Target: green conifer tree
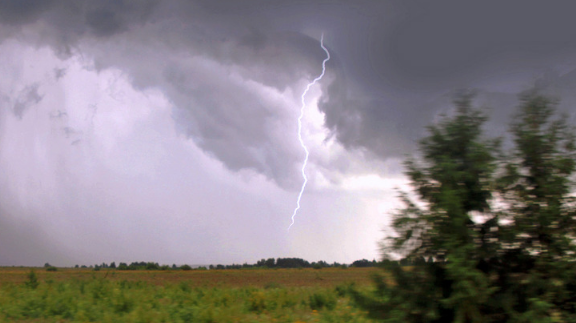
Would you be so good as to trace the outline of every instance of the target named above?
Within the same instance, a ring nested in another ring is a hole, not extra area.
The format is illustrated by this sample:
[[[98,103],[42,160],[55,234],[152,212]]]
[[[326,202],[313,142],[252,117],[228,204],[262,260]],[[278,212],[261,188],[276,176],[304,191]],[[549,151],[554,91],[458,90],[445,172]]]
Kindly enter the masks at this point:
[[[555,101],[530,90],[520,96],[520,108],[510,128],[514,146],[508,154],[501,154],[499,140],[488,140],[483,137],[481,128],[487,117],[471,106],[471,94],[462,94],[456,98],[456,114],[428,128],[430,134],[420,142],[421,161],[406,161],[407,173],[417,199],[403,192],[401,197],[406,206],[393,215],[392,227],[396,234],[383,242],[384,260],[399,256],[409,259],[427,259],[408,269],[403,269],[394,261],[384,261],[391,276],[377,278],[374,293],[366,294],[351,291],[356,301],[373,317],[391,322],[576,322],[576,271],[574,239],[576,235],[576,200],[574,196],[573,176],[576,169],[576,148],[574,132],[566,123],[566,118],[555,119]]]
[[[574,131],[566,122],[566,117],[554,118],[556,102],[534,90],[522,94],[520,108],[511,126],[515,147],[509,156],[498,182],[501,209],[500,214],[499,239],[501,243],[500,260],[495,267],[500,283],[496,300],[503,304],[492,304],[491,307],[502,306],[511,321],[548,322],[553,318],[559,322],[576,322],[576,267],[574,262],[576,253],[574,242],[576,235],[576,201],[573,195],[574,189],[573,175],[576,169],[576,149]]]

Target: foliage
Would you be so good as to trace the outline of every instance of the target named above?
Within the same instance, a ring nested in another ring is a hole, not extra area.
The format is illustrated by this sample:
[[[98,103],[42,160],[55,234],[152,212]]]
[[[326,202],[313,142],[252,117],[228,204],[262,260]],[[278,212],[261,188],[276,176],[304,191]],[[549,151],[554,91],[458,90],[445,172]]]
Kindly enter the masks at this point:
[[[385,261],[400,254],[414,266],[405,270],[395,261],[386,261],[386,266],[395,283],[387,283],[383,277],[375,277],[376,287],[373,293],[366,294],[350,291],[359,305],[369,311],[371,316],[390,322],[529,322],[576,321],[576,275],[574,271],[575,204],[572,179],[575,169],[574,131],[565,123],[566,118],[553,119],[555,102],[533,90],[520,95],[520,108],[510,128],[514,146],[508,154],[500,153],[498,140],[484,138],[481,127],[487,119],[479,110],[472,108],[472,95],[465,93],[457,97],[455,115],[427,128],[430,134],[420,142],[422,161],[407,160],[406,167],[417,201],[404,192],[401,197],[406,206],[394,215],[392,226],[397,234],[382,242]]]
[[[25,282],[25,285],[30,288],[32,289],[36,289],[37,288],[39,284],[37,276],[34,270],[30,270],[30,271],[28,275],[28,281]]]
[[[28,284],[0,284],[0,321],[23,322],[211,322],[371,322],[360,310],[354,307],[349,299],[343,294],[338,294],[333,288],[317,287],[284,287],[278,284],[269,288],[242,287],[236,288],[228,286],[212,287],[192,287],[185,281],[176,284],[168,283],[160,286],[152,282],[120,280],[112,280],[96,274],[90,279],[78,279],[77,271],[66,280],[36,285],[35,289],[29,288]],[[292,270],[293,279],[298,279],[302,271]],[[143,273],[127,272],[122,274],[140,277]],[[172,275],[168,273],[158,273],[164,275]]]
[[[325,308],[329,309],[329,310],[333,309],[336,305],[337,300],[333,293],[323,292],[314,292],[309,296],[309,300],[310,308],[314,310],[319,310]]]
[[[341,264],[337,262],[330,264],[325,261],[312,262],[312,263],[300,258],[270,258],[266,259],[262,259],[253,264],[246,263],[240,264],[223,265],[223,264],[195,267],[199,270],[214,269],[226,270],[231,269],[246,269],[269,268],[328,268],[333,267],[342,268],[348,266],[345,264]],[[105,263],[89,266],[97,271],[101,269],[136,270],[156,270],[183,269],[175,264],[171,266],[165,264],[161,265],[155,262],[145,262],[133,262],[129,264],[121,262],[117,266],[115,262],[111,262],[109,265]],[[365,259],[354,261],[350,266],[359,267],[373,267],[377,264],[375,260],[371,262]],[[89,268],[84,265],[75,265],[74,268]],[[49,263],[45,263],[45,267],[52,267]]]
[[[370,261],[366,259],[360,259],[362,260],[357,260],[352,263],[351,266],[354,267],[375,267],[377,264],[376,260]]]

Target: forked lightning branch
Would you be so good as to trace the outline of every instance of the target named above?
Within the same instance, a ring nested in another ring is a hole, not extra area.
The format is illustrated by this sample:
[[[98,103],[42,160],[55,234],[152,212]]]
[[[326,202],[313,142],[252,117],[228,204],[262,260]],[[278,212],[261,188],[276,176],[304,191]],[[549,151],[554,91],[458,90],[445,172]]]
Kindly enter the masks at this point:
[[[323,41],[323,33],[321,37],[320,44],[321,48],[323,49],[327,56],[322,63],[322,73],[311,82],[307,84],[305,89],[301,96],[301,104],[300,115],[298,119],[298,138],[300,143],[302,147],[305,152],[305,158],[301,170],[302,176],[304,180],[300,191],[297,200],[297,205],[294,211],[291,219],[292,221],[288,229],[289,231],[295,221],[295,217],[297,213],[300,208],[300,202],[308,180],[305,171],[307,164],[309,156],[309,151],[306,146],[303,140],[302,135],[302,120],[304,116],[305,108],[306,108],[305,97],[308,92],[318,81],[322,79],[325,73],[326,66],[326,62],[330,59],[330,54],[326,47],[324,46]]]

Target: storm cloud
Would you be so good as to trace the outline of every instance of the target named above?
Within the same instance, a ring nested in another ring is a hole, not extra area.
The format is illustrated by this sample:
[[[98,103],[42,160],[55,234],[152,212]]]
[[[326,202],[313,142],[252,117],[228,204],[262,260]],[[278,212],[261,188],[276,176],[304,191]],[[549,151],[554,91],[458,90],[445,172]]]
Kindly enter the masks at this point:
[[[175,262],[195,256],[194,262],[252,261],[252,257],[295,255],[346,261],[377,256],[376,240],[388,218],[384,213],[397,205],[393,187],[404,185],[400,166],[403,156],[413,153],[427,125],[452,109],[453,94],[461,88],[477,91],[476,105],[484,107],[493,119],[487,126],[493,136],[503,134],[516,105],[516,93],[534,86],[562,99],[560,108],[574,118],[576,76],[576,21],[571,16],[576,6],[570,1],[549,3],[526,1],[464,3],[457,1],[420,1],[405,3],[386,1],[222,1],[146,0],[142,1],[0,0],[0,70],[4,76],[0,83],[0,164],[2,168],[0,219],[16,232],[35,232],[31,245],[54,245],[54,258],[65,261],[135,256]],[[278,238],[286,225],[302,181],[301,170],[304,153],[296,138],[301,93],[309,81],[319,75],[325,54],[318,42],[322,34],[331,56],[324,79],[309,93],[303,134],[312,151],[308,171],[311,180],[300,219],[302,226],[289,236]],[[30,256],[16,257],[13,247],[1,247],[0,264],[39,260],[39,253],[26,251]],[[16,241],[25,233],[6,235],[1,239]],[[157,243],[141,246],[137,242],[152,238]],[[347,248],[334,247],[344,235]]]

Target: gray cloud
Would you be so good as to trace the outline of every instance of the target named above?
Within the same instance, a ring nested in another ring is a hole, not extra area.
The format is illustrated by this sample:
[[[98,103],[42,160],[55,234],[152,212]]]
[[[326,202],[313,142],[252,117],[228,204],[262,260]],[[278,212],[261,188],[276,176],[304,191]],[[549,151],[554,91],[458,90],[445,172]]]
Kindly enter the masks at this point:
[[[105,37],[113,35],[120,32],[126,31],[131,24],[146,22],[157,3],[157,0],[135,1],[124,0],[118,1],[109,0],[97,2],[90,1],[86,2],[85,17],[86,24],[94,35],[101,37]]]
[[[423,134],[424,126],[432,122],[437,114],[451,110],[451,96],[454,90],[466,88],[477,89],[477,105],[488,107],[492,118],[489,127],[503,132],[516,106],[515,99],[517,93],[533,85],[548,74],[563,74],[576,67],[576,43],[573,39],[576,22],[571,16],[576,6],[573,2],[566,1],[547,4],[536,1],[519,1],[505,2],[485,1],[472,4],[455,1],[437,1],[413,3],[397,6],[382,21],[389,19],[386,25],[368,16],[370,34],[364,42],[352,46],[356,51],[345,49],[339,51],[346,78],[339,75],[327,89],[321,107],[327,117],[327,124],[341,142],[349,147],[362,147],[372,151],[382,158],[402,156],[415,150],[416,142]],[[569,91],[562,91],[564,105],[575,102]],[[564,78],[560,83],[569,81]]]
[[[262,31],[256,34],[253,29],[248,28],[236,37],[224,35],[236,26],[223,26],[223,35],[211,35],[209,39],[191,39],[188,27],[181,29],[182,20],[176,19],[158,24],[149,24],[135,33],[132,39],[119,38],[113,42],[119,45],[108,48],[89,49],[99,69],[118,66],[132,77],[134,85],[141,89],[160,88],[175,105],[175,118],[181,131],[192,138],[204,149],[222,161],[232,170],[252,169],[273,179],[282,185],[296,187],[292,182],[300,161],[293,154],[293,148],[280,144],[278,140],[286,140],[287,132],[296,133],[296,119],[291,123],[292,129],[284,130],[276,126],[286,118],[280,95],[290,87],[294,91],[294,82],[303,79],[310,79],[320,73],[323,54],[318,41],[307,36],[291,32],[275,32]],[[170,36],[164,39],[163,32],[168,27],[171,31]],[[199,34],[215,32],[207,28],[205,32],[196,30]],[[144,55],[139,57],[132,54],[135,50]],[[268,88],[267,94],[260,92],[259,88]],[[291,99],[297,99],[299,93],[292,93]],[[128,46],[119,44],[119,42],[129,42]]]
[[[5,0],[0,2],[0,18],[4,23],[18,25],[34,21],[44,12],[52,7],[56,1],[50,0],[45,1],[41,0]]]
[[[279,119],[276,111],[254,93],[230,82],[230,76],[222,72],[217,78],[189,61],[206,58],[217,68],[227,68],[247,82],[255,82],[283,91],[300,79],[312,77],[323,57],[317,41],[304,34],[305,29],[324,31],[333,58],[328,67],[333,82],[326,85],[320,108],[326,115],[326,125],[345,147],[362,147],[383,158],[398,157],[413,150],[423,128],[440,112],[450,108],[449,93],[458,88],[475,88],[492,93],[518,91],[551,70],[564,70],[576,66],[576,44],[572,41],[576,23],[570,15],[576,5],[567,1],[547,4],[537,1],[514,1],[504,4],[494,1],[466,4],[456,1],[418,2],[403,4],[381,1],[361,1],[351,4],[342,1],[301,3],[251,0],[240,3],[231,1],[201,2],[177,1],[36,1],[2,1],[0,20],[11,26],[37,24],[38,34],[22,33],[19,37],[50,45],[60,54],[69,55],[76,51],[93,58],[97,69],[116,67],[129,74],[137,88],[161,88],[175,104],[175,114],[180,129],[231,169],[254,169],[284,184],[281,173],[291,177],[296,168],[289,165],[297,161],[289,150],[279,152],[277,143],[266,127]],[[513,108],[497,107],[499,113]]]
[[[224,10],[219,6],[180,1],[153,2],[119,1],[81,2],[73,3],[63,0],[38,9],[12,5],[5,9],[20,13],[8,22],[14,24],[35,23],[40,29],[35,42],[45,42],[53,47],[58,54],[67,56],[76,51],[93,58],[95,67],[100,70],[116,66],[129,74],[138,88],[160,88],[174,103],[179,129],[192,138],[205,150],[221,160],[232,170],[252,169],[269,177],[284,185],[297,187],[291,183],[300,161],[294,157],[291,149],[279,144],[274,124],[285,118],[277,112],[279,100],[262,100],[259,93],[249,86],[251,82],[283,92],[300,79],[309,79],[318,72],[324,54],[316,40],[297,32],[275,30],[271,18],[258,12],[261,2],[255,1],[238,7],[238,11]],[[22,111],[26,104],[18,104],[18,111]],[[21,37],[36,37],[23,33]],[[211,63],[210,69],[201,65]],[[214,69],[221,69],[216,76]]]
[[[25,87],[19,94],[16,98],[15,102],[13,106],[13,112],[17,117],[22,118],[25,112],[32,106],[38,103],[42,100],[43,96],[39,94],[38,89],[39,91],[40,83],[34,83]]]
[[[66,111],[63,111],[59,110],[55,112],[50,114],[49,117],[52,118],[60,119],[61,118],[66,118],[68,115]]]
[[[66,75],[66,69],[64,68],[54,68],[54,77],[58,80],[62,78]]]
[[[15,85],[0,83],[4,111],[11,111],[27,128],[9,148],[1,147],[0,161],[20,171],[20,186],[8,181],[0,188],[19,192],[22,200],[41,191],[28,176],[28,168],[48,183],[57,183],[54,196],[44,197],[35,210],[47,209],[43,203],[53,203],[53,217],[62,217],[70,230],[84,236],[95,246],[102,236],[112,232],[104,247],[127,245],[115,255],[146,254],[139,242],[154,236],[178,236],[171,251],[183,249],[178,243],[195,245],[206,260],[214,253],[224,257],[251,247],[251,257],[264,248],[268,253],[283,249],[270,246],[285,210],[293,205],[285,201],[301,184],[300,170],[303,152],[295,136],[300,94],[307,81],[319,74],[324,54],[317,41],[322,31],[331,55],[318,104],[331,135],[348,150],[337,156],[311,156],[314,166],[325,172],[326,180],[336,182],[347,172],[380,172],[380,168],[352,161],[350,157],[392,161],[393,174],[399,172],[398,159],[413,151],[426,126],[442,112],[450,112],[453,91],[460,88],[478,89],[477,105],[487,106],[494,120],[487,127],[491,134],[502,134],[516,103],[516,93],[534,83],[563,99],[561,109],[570,112],[576,99],[576,43],[573,36],[576,24],[572,2],[547,3],[532,1],[462,3],[458,1],[420,1],[405,3],[386,1],[188,1],[182,0],[150,1],[0,0],[0,39],[4,46],[50,48],[62,59],[69,59],[101,75],[111,70],[118,74],[107,85],[86,82],[92,87],[104,89],[97,94],[83,95],[62,94],[55,84],[66,84],[73,76],[83,82],[72,62],[66,69],[48,69],[47,76],[9,71]],[[149,117],[131,113],[144,103],[119,90],[153,96],[159,91],[172,110],[168,118],[146,123]],[[0,205],[0,221],[18,232],[39,232],[12,219],[28,214],[15,206]],[[210,163],[216,163],[198,152],[183,157],[185,144],[172,142],[167,126],[222,163],[224,171]],[[321,199],[318,219],[329,221],[345,233],[348,222],[337,223],[322,212],[343,195],[314,191]],[[250,194],[234,179],[221,180],[227,170],[244,179],[265,177]],[[49,105],[42,121],[33,119],[29,111],[33,105]],[[340,206],[355,214],[364,197],[358,196]],[[161,257],[169,241],[145,246]],[[0,133],[5,142],[11,142],[16,123]],[[39,236],[26,251],[50,239]],[[311,225],[316,214],[308,209],[307,219]],[[114,84],[128,79],[132,87]],[[271,229],[261,234],[260,223]],[[129,115],[143,118],[125,122]],[[206,247],[204,240],[218,247]],[[18,237],[8,234],[10,242]],[[66,243],[76,245],[72,237]]]
[[[326,116],[326,125],[337,139],[348,148],[364,148],[380,158],[396,158],[412,151],[426,124],[451,106],[449,95],[457,88],[475,88],[480,92],[494,93],[504,90],[490,83],[508,84],[503,93],[517,92],[548,71],[576,66],[576,60],[569,58],[576,50],[571,37],[576,24],[569,14],[575,6],[570,2],[558,2],[552,5],[529,1],[502,3],[488,1],[477,4],[465,4],[455,1],[424,2],[402,5],[385,2],[362,1],[353,5],[343,2],[313,3],[248,1],[241,4],[224,1],[210,3],[179,1],[123,1],[73,2],[63,0],[34,5],[33,1],[26,5],[10,1],[4,4],[5,14],[0,19],[11,25],[36,24],[43,27],[35,41],[46,42],[60,54],[69,55],[76,51],[93,58],[97,70],[115,67],[129,74],[137,88],[160,88],[174,103],[178,128],[232,170],[252,169],[273,179],[285,186],[297,187],[291,181],[297,171],[299,161],[292,149],[280,144],[274,125],[282,119],[276,102],[263,100],[258,93],[246,88],[245,83],[254,82],[281,92],[293,87],[297,80],[313,78],[323,57],[318,41],[302,33],[303,26],[324,32],[333,57],[328,66],[331,83],[324,82],[325,93],[319,106]],[[513,109],[496,103],[495,111],[510,114]],[[26,104],[20,103],[17,111],[23,111]]]
[[[0,209],[0,266],[23,265],[40,266],[49,261],[56,264],[61,263],[72,263],[74,259],[65,255],[64,248],[56,243],[43,231],[41,227],[30,221],[12,218],[6,209]],[[18,216],[23,217],[22,212]]]

